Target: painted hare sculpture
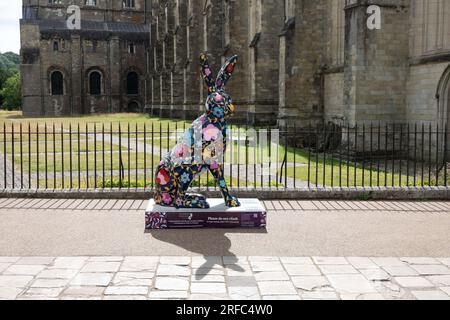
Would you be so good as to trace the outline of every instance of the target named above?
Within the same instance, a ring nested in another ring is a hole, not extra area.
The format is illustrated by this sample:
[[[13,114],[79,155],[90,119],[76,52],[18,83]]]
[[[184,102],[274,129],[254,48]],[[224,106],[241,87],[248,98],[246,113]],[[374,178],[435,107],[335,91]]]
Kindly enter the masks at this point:
[[[206,111],[201,117],[194,121],[175,147],[160,164],[156,173],[156,188],[155,201],[158,205],[180,208],[187,208],[206,209],[210,207],[205,196],[186,193],[192,182],[201,173],[208,171],[212,174],[221,190],[225,203],[229,207],[239,207],[240,203],[237,198],[230,195],[224,176],[223,155],[226,149],[227,129],[228,129],[227,120],[234,112],[235,108],[230,97],[225,91],[225,87],[233,72],[237,61],[237,56],[233,56],[226,61],[214,81],[212,73],[206,54],[202,54],[200,58],[203,77],[208,88],[208,96],[206,102]]]

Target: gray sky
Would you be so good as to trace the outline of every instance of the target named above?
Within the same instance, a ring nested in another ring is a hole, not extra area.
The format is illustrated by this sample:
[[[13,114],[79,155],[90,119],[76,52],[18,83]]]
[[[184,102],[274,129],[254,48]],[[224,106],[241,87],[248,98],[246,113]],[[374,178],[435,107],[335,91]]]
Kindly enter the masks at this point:
[[[0,0],[0,52],[5,53],[3,52],[12,51],[19,54],[20,46],[20,31],[19,20],[22,15],[22,1],[18,0]]]

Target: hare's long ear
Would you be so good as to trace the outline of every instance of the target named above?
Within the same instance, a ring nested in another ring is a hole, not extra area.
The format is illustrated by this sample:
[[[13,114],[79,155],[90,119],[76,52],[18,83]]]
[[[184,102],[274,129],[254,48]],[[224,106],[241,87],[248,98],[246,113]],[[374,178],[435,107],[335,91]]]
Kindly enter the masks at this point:
[[[231,77],[236,65],[238,57],[239,56],[235,55],[227,60],[221,69],[217,77],[215,84],[216,89],[220,89],[224,87],[227,83]]]
[[[209,64],[208,59],[206,54],[202,53],[200,56],[200,61],[202,68],[202,75],[210,93],[214,91],[214,85],[212,71]]]

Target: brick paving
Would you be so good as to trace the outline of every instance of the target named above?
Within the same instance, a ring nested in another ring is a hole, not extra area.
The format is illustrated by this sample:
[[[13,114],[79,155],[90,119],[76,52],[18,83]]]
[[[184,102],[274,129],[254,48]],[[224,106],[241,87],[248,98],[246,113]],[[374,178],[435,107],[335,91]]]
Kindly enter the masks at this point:
[[[270,299],[309,300],[399,300],[450,300],[450,258],[405,258],[387,257],[383,258],[353,257],[271,257],[253,256],[235,257],[231,256],[221,257],[186,256],[170,257],[157,256],[137,257],[115,257],[107,256],[81,257],[0,257],[0,299],[106,299],[144,300],[161,299],[191,300],[204,299],[251,300]]]

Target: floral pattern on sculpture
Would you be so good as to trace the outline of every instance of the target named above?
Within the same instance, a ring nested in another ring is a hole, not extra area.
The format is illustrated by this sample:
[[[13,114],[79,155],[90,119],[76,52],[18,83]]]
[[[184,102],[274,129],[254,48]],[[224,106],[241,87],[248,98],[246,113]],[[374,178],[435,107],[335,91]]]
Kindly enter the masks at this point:
[[[205,103],[206,112],[192,123],[191,127],[186,131],[178,143],[159,165],[156,175],[156,193],[154,198],[156,203],[163,206],[173,206],[177,208],[209,208],[206,198],[201,195],[187,193],[192,181],[202,173],[206,171],[211,172],[221,189],[226,205],[230,207],[240,206],[238,199],[230,195],[224,175],[223,158],[227,145],[228,127],[226,120],[233,115],[235,108],[230,97],[225,91],[225,87],[233,72],[237,61],[237,56],[233,56],[226,61],[215,80],[213,80],[212,73],[206,54],[202,54],[200,58],[203,77],[208,88],[209,94]]]

